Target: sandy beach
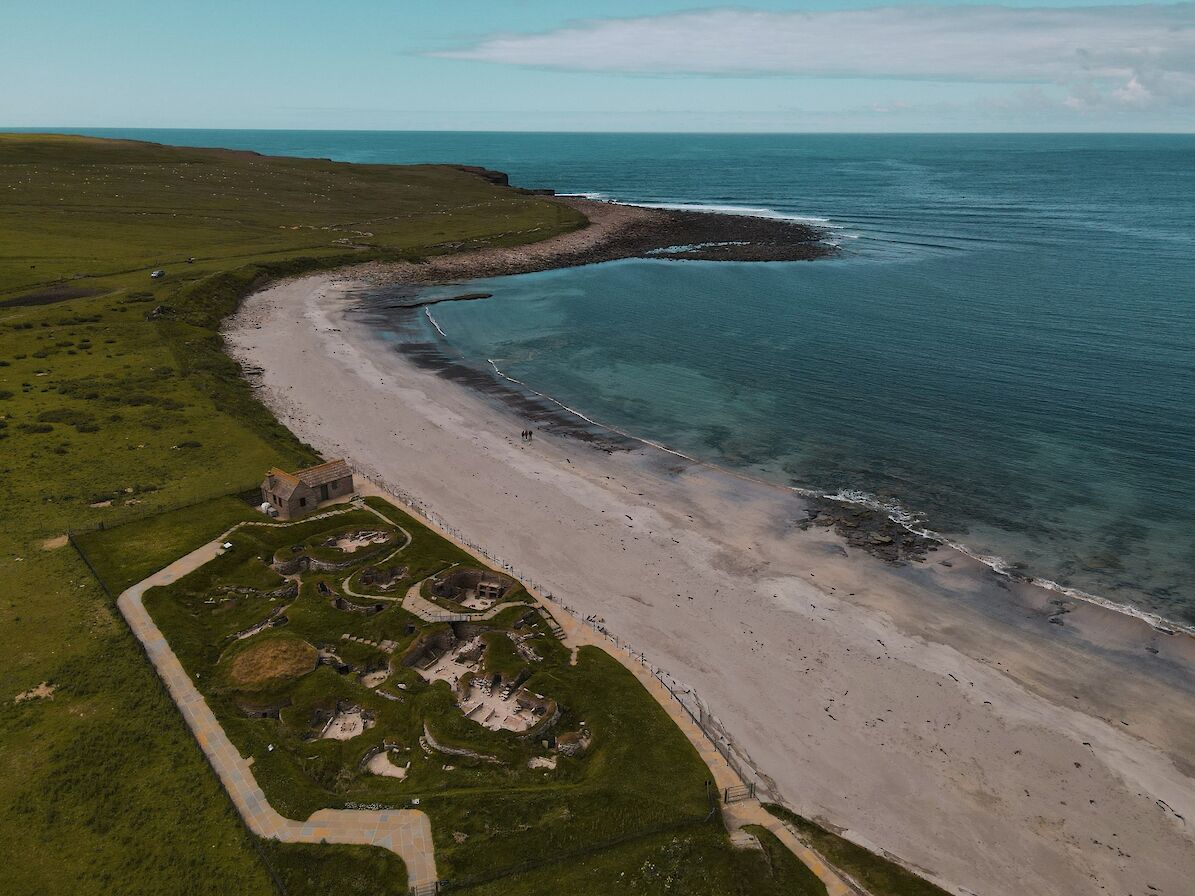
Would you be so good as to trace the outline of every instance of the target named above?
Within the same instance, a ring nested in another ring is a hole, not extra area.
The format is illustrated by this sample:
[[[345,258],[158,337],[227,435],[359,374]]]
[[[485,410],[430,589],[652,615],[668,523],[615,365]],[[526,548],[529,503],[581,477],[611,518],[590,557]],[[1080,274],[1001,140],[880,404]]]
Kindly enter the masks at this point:
[[[597,615],[608,629],[702,696],[784,803],[904,862],[954,892],[992,895],[1190,893],[1195,866],[1195,639],[1157,629],[1137,619],[1005,577],[945,546],[922,561],[895,566],[852,546],[828,527],[801,528],[806,502],[791,492],[646,447],[612,451],[547,426],[528,445],[518,435],[530,424],[512,408],[414,363],[380,340],[352,309],[362,288],[404,275],[394,267],[290,281],[253,295],[225,330],[229,349],[249,369],[264,401],[291,430],[328,456],[344,456],[364,474],[427,505],[443,520],[584,615]],[[438,260],[434,279],[505,271],[508,260],[479,267]]]

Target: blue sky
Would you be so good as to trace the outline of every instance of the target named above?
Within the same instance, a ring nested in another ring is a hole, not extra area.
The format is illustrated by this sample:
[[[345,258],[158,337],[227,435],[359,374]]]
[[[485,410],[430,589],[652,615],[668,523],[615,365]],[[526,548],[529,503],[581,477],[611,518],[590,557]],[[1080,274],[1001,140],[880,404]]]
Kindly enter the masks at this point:
[[[1161,4],[1035,2],[920,4],[824,0],[746,0],[736,5],[685,0],[599,0],[585,4],[542,0],[251,0],[158,0],[4,0],[0,21],[0,126],[525,130],[814,131],[1195,130],[1195,3]]]

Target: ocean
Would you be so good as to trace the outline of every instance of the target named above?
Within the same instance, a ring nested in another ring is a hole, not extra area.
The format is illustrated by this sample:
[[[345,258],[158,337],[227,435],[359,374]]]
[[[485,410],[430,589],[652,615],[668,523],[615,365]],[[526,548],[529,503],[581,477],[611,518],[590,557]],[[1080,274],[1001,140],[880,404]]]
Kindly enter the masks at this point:
[[[842,251],[831,261],[759,264],[633,260],[477,282],[466,287],[495,293],[492,300],[438,304],[431,311],[451,350],[482,370],[490,365],[596,420],[691,455],[804,489],[872,503],[914,526],[934,531],[999,564],[1188,625],[1195,624],[1195,136],[1067,135],[681,135],[172,131],[89,131],[98,134],[366,162],[461,162],[504,169],[516,184],[617,200],[792,217],[821,225]]]

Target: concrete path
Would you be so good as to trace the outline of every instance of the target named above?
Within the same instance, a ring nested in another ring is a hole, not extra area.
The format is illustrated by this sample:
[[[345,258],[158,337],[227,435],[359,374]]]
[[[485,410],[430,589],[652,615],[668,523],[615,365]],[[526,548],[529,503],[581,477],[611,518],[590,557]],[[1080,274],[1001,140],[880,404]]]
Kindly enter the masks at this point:
[[[827,863],[822,856],[802,841],[792,829],[770,813],[755,799],[723,806],[723,817],[730,831],[741,831],[746,825],[759,825],[770,831],[805,865],[822,881],[826,888],[828,896],[868,896],[865,892],[853,885],[851,881]]]
[[[437,881],[430,822],[425,813],[415,810],[372,811],[323,809],[314,813],[305,823],[284,818],[270,806],[252,774],[249,762],[240,756],[142,604],[142,595],[149,589],[175,581],[219,555],[223,543],[241,526],[282,527],[292,523],[245,522],[122,593],[117,602],[250,830],[257,835],[285,842],[364,844],[388,848],[402,857],[408,872],[408,887],[417,888]],[[719,792],[745,783],[662,682],[625,650],[567,613],[550,611],[551,604],[526,586],[536,603],[507,602],[467,617],[480,620],[491,618],[509,606],[537,607],[563,631],[562,641],[572,649],[586,644],[599,647],[626,666],[663,707],[701,755]],[[777,836],[825,885],[829,896],[857,896],[862,893],[754,798],[723,805],[723,819],[732,836],[748,825],[761,825]],[[401,599],[404,608],[429,622],[455,615],[421,597],[418,583]],[[411,537],[401,526],[374,509],[358,503],[331,510],[303,520],[340,514],[362,506]],[[475,552],[425,518],[425,525],[475,557]],[[369,482],[366,491],[393,502],[393,498]],[[344,587],[349,595],[377,599],[377,595],[352,595],[345,580]],[[420,515],[405,507],[404,512]]]
[[[424,812],[413,810],[374,811],[322,809],[305,821],[288,820],[273,809],[255,779],[248,760],[241,757],[143,605],[143,593],[154,587],[169,584],[220,555],[222,544],[242,525],[282,526],[286,523],[243,523],[122,593],[116,603],[142,645],[249,829],[259,836],[286,842],[353,844],[381,846],[399,855],[406,864],[409,888],[432,884],[437,878],[430,821]]]
[[[529,585],[523,584],[541,612],[560,631],[562,643],[574,650],[581,645],[595,645],[612,656],[630,670],[669,715],[698,751],[708,768],[719,793],[746,783],[728,763],[699,726],[658,678],[626,650],[539,594]],[[725,804],[722,808],[723,819],[732,837],[748,825],[760,825],[775,834],[825,885],[829,896],[856,896],[863,892],[800,839],[795,832],[766,810],[756,798]],[[407,593],[402,604],[405,609],[429,621],[435,621],[448,613],[419,595],[420,585],[414,585]],[[490,561],[478,555],[473,549],[409,507],[403,507],[403,511],[420,519],[426,526],[488,566]],[[362,476],[361,492],[378,496],[391,503],[397,499]],[[472,618],[486,619],[512,604],[502,604],[483,614],[470,614]]]

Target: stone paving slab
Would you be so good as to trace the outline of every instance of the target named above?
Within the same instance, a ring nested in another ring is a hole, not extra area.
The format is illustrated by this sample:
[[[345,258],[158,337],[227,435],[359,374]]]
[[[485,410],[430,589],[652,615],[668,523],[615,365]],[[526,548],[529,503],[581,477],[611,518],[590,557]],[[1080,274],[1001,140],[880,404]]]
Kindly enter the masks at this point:
[[[256,835],[285,842],[332,843],[382,846],[401,856],[406,866],[410,888],[436,882],[437,876],[430,822],[425,812],[414,810],[369,811],[320,809],[305,822],[284,818],[269,805],[251,770],[250,762],[241,757],[143,605],[143,593],[154,587],[169,584],[220,555],[223,543],[241,525],[284,526],[288,523],[243,523],[120,594],[116,604],[140,642],[249,829]],[[345,511],[339,510],[317,515],[328,516]]]

